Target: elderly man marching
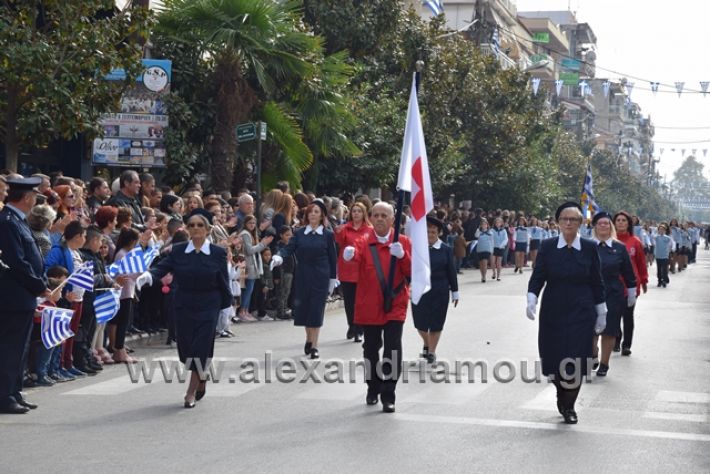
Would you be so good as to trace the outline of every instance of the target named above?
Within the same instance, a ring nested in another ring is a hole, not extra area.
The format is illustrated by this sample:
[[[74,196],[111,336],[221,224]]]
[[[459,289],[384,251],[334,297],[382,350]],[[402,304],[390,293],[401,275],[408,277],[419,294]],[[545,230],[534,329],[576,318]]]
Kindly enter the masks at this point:
[[[398,379],[402,371],[402,334],[410,293],[408,280],[411,275],[411,244],[406,236],[399,236],[399,242],[393,243],[394,208],[389,204],[381,202],[374,205],[371,211],[371,222],[375,231],[356,242],[354,246],[349,246],[344,249],[343,257],[347,261],[355,261],[358,265],[358,278],[354,322],[364,329],[364,339],[363,350],[368,369],[366,375],[367,390],[366,401],[367,405],[375,405],[381,399],[384,412],[391,413],[395,411],[395,390]],[[389,272],[391,255],[397,258],[392,293],[386,302],[385,295]],[[384,347],[380,369],[380,352],[384,342]]]

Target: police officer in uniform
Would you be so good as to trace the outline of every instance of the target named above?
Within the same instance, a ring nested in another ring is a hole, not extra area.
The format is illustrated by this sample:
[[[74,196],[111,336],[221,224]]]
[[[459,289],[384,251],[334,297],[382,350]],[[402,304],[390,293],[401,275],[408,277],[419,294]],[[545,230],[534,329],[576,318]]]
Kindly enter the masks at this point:
[[[24,399],[21,393],[23,370],[26,364],[28,345],[33,322],[33,316],[37,306],[36,297],[49,295],[43,272],[43,263],[40,251],[34,240],[26,219],[36,201],[37,188],[42,182],[41,177],[33,178],[8,178],[9,191],[4,208],[0,212],[0,256],[9,269],[0,270],[0,361],[0,413],[17,414],[25,413],[38,406]]]

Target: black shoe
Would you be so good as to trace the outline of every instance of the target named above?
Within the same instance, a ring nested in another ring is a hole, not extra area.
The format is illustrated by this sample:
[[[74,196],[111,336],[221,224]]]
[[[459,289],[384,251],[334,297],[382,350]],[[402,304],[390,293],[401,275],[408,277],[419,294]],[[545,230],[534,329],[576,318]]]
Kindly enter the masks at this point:
[[[623,356],[627,356],[631,355],[632,351],[631,352],[630,348],[623,348],[622,350],[622,354]]]
[[[310,342],[306,342],[304,346],[304,351],[305,355],[309,355],[311,353],[312,343]]]
[[[29,409],[33,410],[38,408],[38,405],[30,402],[25,399],[22,397],[15,397],[17,401],[18,404]]]
[[[578,418],[576,412],[572,409],[566,409],[562,414],[565,423],[568,424],[577,424],[578,422]]]
[[[377,394],[373,395],[369,395],[369,393],[366,397],[366,404],[370,406],[375,405],[378,403],[378,396]]]
[[[436,355],[433,353],[428,352],[426,356],[427,362],[429,364],[434,364],[436,361]]]
[[[620,352],[621,349],[619,344],[617,342],[613,348],[613,352]]]
[[[190,408],[190,409],[195,407],[196,403],[195,401],[189,401],[185,400],[184,403],[184,408]]]
[[[597,370],[599,368],[600,364],[599,359],[596,357],[594,357],[593,362],[593,370]]]
[[[558,399],[557,404],[558,411],[562,416],[564,412],[565,411],[563,406],[561,402]]]
[[[313,359],[319,359],[319,352],[317,348],[312,348],[310,351],[310,358]]]
[[[608,365],[601,363],[596,373],[597,376],[606,376],[608,371],[609,367]]]
[[[96,371],[101,371],[103,370],[103,366],[92,360],[86,365],[89,367],[93,370]]]
[[[36,384],[38,386],[52,386],[56,383],[54,380],[49,377],[45,375],[46,376],[42,376],[37,379]]]
[[[206,392],[206,382],[203,382],[202,389],[203,390],[196,390],[195,396],[195,400],[198,401],[202,399],[205,396]]]
[[[20,404],[18,402],[6,404],[0,407],[0,413],[9,414],[23,414],[29,412],[30,410],[29,408]]]
[[[348,329],[348,331],[346,333],[346,339],[348,340],[353,339],[355,335],[352,329]]]
[[[385,413],[394,413],[395,411],[395,404],[391,402],[383,402],[383,406],[382,411]]]
[[[427,346],[423,346],[423,349],[421,355],[420,353],[420,357],[426,359],[427,357],[428,352],[428,348]]]
[[[353,337],[353,342],[358,343],[362,342],[362,335],[358,334],[355,334],[354,339]]]
[[[657,287],[662,287],[663,283],[662,285],[662,282],[659,282],[657,285]]]

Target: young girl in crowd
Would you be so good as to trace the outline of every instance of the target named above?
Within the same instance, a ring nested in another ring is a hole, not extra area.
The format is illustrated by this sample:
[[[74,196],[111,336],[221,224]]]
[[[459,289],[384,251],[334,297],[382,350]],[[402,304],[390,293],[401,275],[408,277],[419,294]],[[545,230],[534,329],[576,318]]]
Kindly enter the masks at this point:
[[[476,250],[479,260],[479,268],[481,275],[482,284],[486,282],[487,269],[494,249],[494,236],[492,231],[490,230],[488,222],[486,218],[481,218],[481,222],[480,227],[477,233],[477,239]],[[495,278],[495,268],[494,270],[494,274],[493,278]]]
[[[671,238],[667,234],[667,224],[663,223],[658,226],[656,238],[655,239],[654,252],[656,260],[658,284],[658,287],[666,287],[669,282],[668,272],[669,268],[669,258],[673,242]]]
[[[521,215],[518,219],[514,234],[515,250],[515,268],[514,273],[518,272],[522,274],[525,263],[525,257],[528,249],[528,245],[530,240],[529,233],[527,226],[527,221],[524,216]]]
[[[538,224],[538,219],[535,217],[531,217],[530,221],[530,225],[528,229],[530,238],[529,245],[529,254],[532,268],[534,268],[537,255],[540,244],[543,237],[543,230]]]
[[[492,231],[494,239],[493,258],[492,257],[493,278],[501,282],[501,276],[502,264],[508,244],[508,233],[503,224],[503,219],[500,217],[496,217]]]
[[[260,240],[259,239],[257,227],[257,218],[253,215],[247,215],[244,220],[244,230],[239,234],[243,243],[243,250],[246,263],[246,285],[242,295],[242,299],[239,314],[240,319],[251,322],[256,321],[250,311],[250,306],[256,282],[263,273],[263,265],[261,257],[261,253],[273,240],[273,236],[267,236]]]

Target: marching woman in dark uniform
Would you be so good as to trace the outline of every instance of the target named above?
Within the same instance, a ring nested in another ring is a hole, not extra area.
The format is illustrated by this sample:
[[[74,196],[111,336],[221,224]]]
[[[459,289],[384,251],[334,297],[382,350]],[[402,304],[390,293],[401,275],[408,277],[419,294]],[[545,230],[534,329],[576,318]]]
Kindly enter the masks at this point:
[[[600,334],[606,325],[606,306],[600,259],[596,244],[592,241],[580,238],[578,232],[583,218],[580,205],[569,201],[558,208],[555,215],[560,227],[560,236],[542,242],[528,287],[527,317],[534,321],[538,297],[542,289],[546,286],[542,301],[538,339],[539,354],[542,361],[542,373],[550,377],[557,389],[557,407],[567,424],[577,423],[577,416],[574,407],[580,389],[583,376],[587,373],[587,360],[592,357],[592,341],[594,334]]]
[[[187,220],[187,229],[190,236],[190,241],[173,245],[171,252],[147,272],[143,273],[135,283],[139,287],[157,280],[172,272],[176,290],[174,302],[176,331],[178,352],[180,360],[192,374],[185,398],[185,408],[194,408],[196,400],[200,400],[205,395],[207,369],[213,356],[214,348],[214,337],[220,310],[231,306],[232,301],[227,264],[226,249],[209,243],[208,237],[211,229],[211,214],[203,209],[193,209]],[[196,366],[198,359],[202,367]]]
[[[444,223],[432,216],[427,216],[427,233],[428,237],[431,274],[431,289],[422,296],[418,304],[412,304],[412,311],[414,324],[423,340],[424,346],[422,355],[428,362],[433,364],[436,360],[436,350],[446,318],[450,291],[454,307],[458,305],[459,298],[456,267],[452,249],[438,238],[443,233]]]
[[[634,306],[636,299],[636,280],[630,258],[625,245],[616,239],[616,234],[611,215],[605,212],[600,212],[595,215],[592,221],[593,228],[592,234],[597,245],[601,260],[605,288],[606,302],[608,311],[606,327],[601,335],[601,356],[596,376],[606,376],[609,368],[609,362],[611,353],[617,339],[621,334],[621,319],[626,308]],[[594,346],[595,360],[598,353],[598,336],[594,336]]]
[[[327,297],[337,285],[336,272],[337,258],[334,233],[325,227],[327,220],[326,206],[317,199],[306,208],[306,217],[308,224],[296,231],[286,247],[282,248],[272,259],[271,269],[281,265],[284,259],[292,255],[296,256],[297,263],[294,277],[295,285],[293,301],[294,326],[305,326],[306,338],[304,353],[314,359],[319,358],[318,343],[319,332],[323,322]]]

